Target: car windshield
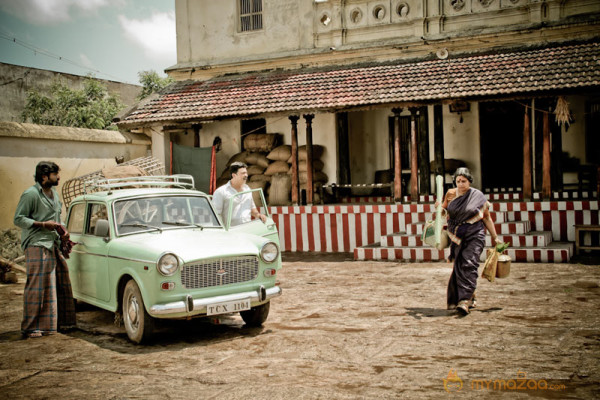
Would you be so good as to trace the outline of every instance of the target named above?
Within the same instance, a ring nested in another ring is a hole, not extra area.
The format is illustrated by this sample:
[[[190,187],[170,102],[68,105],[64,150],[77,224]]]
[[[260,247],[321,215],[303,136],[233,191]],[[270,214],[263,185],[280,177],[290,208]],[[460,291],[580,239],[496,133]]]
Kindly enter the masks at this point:
[[[149,231],[156,231],[161,232],[167,229],[179,229],[183,227],[202,228],[220,227],[219,222],[212,209],[207,198],[196,196],[158,196],[115,201],[114,206],[114,216],[118,235]]]

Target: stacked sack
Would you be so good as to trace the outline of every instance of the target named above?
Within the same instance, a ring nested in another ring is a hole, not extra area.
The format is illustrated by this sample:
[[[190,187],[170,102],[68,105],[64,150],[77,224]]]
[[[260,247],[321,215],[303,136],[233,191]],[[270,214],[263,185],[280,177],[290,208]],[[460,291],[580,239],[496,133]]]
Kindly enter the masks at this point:
[[[313,203],[320,203],[319,193],[321,188],[328,180],[327,175],[323,172],[324,164],[321,160],[324,152],[324,147],[320,145],[313,145],[312,159],[313,173]],[[298,174],[300,187],[300,191],[307,189],[307,156],[306,145],[298,147]],[[287,162],[291,163],[291,155]],[[291,168],[288,174],[292,173]]]
[[[217,187],[227,183],[230,178],[229,167],[234,162],[242,162],[248,165],[247,169],[249,177],[247,184],[251,189],[261,188],[266,195],[271,179],[271,177],[265,173],[271,162],[266,156],[275,148],[280,139],[280,134],[249,134],[244,137],[243,143],[246,150],[236,154],[230,158],[226,165],[226,167],[217,181]],[[262,202],[259,194],[255,192],[253,195],[255,204],[261,208]]]
[[[227,183],[230,178],[229,173],[229,166],[236,161],[243,162],[248,165],[248,186],[253,189],[258,188],[262,189],[270,206],[283,206],[291,204],[291,188],[292,184],[291,169],[291,145],[283,145],[275,147],[277,134],[250,134],[244,140],[245,151],[232,156],[221,176],[217,181],[217,187]],[[323,155],[324,147],[319,145],[313,145],[313,185],[315,192],[313,199],[315,203],[321,201],[318,197],[318,188],[328,181],[326,174],[322,172],[324,165],[320,159]],[[300,146],[298,150],[298,174],[300,186],[300,190],[306,189],[307,175],[306,158],[306,146]],[[253,193],[255,204],[260,207],[261,202],[258,193]]]
[[[267,191],[271,181],[270,176],[265,173],[270,163],[269,159],[266,156],[277,146],[281,136],[278,134],[249,134],[244,137],[243,142],[246,153],[246,157],[244,162],[248,165],[248,172],[249,178],[247,184],[252,189],[261,188],[266,197]],[[253,194],[255,204],[260,207],[262,203],[259,193],[255,192]]]
[[[272,150],[267,156],[267,157],[271,162],[263,174],[270,178],[271,184],[268,193],[269,200],[268,201],[269,205],[277,206],[288,205],[291,203],[291,188],[292,182],[290,173],[290,165],[288,161],[291,157],[291,146],[287,145],[282,145]]]

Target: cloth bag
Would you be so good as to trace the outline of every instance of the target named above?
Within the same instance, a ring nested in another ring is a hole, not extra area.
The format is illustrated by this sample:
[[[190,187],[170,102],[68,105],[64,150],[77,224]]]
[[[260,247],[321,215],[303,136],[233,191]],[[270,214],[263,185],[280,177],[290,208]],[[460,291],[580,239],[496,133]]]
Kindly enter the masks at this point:
[[[496,275],[497,266],[499,253],[496,248],[487,249],[487,255],[483,270],[481,276],[485,278],[490,282],[494,282]]]
[[[422,241],[429,246],[437,248],[438,250],[442,250],[448,247],[450,244],[448,233],[446,229],[442,229],[440,239],[440,243],[436,245],[435,230],[437,220],[430,220],[425,223],[422,236]],[[441,221],[438,223],[441,223],[443,227],[447,227],[447,217],[444,212],[441,216]]]

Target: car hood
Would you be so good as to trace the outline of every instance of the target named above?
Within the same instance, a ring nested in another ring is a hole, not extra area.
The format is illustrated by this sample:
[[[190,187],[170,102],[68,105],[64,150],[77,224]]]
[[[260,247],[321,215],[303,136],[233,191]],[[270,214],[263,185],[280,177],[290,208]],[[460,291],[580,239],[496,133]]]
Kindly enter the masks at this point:
[[[109,253],[118,256],[150,261],[156,261],[163,253],[174,253],[185,263],[200,259],[206,259],[226,256],[251,255],[259,255],[261,246],[268,240],[260,236],[230,231],[206,229],[172,229],[166,230],[137,234],[118,238],[111,241]]]

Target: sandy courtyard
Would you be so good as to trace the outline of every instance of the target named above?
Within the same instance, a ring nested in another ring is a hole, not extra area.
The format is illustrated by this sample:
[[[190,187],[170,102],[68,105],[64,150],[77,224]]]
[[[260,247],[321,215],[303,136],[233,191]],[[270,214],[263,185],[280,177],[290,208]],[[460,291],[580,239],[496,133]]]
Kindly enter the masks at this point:
[[[0,285],[0,397],[47,399],[277,399],[468,398],[600,398],[600,267],[574,264],[513,264],[510,277],[492,283],[479,279],[479,307],[464,319],[445,310],[445,289],[452,267],[446,263],[354,262],[351,257],[287,254],[279,277],[284,295],[273,300],[269,317],[263,328],[246,328],[238,315],[209,320],[163,322],[151,345],[137,346],[128,342],[123,328],[113,325],[113,314],[91,307],[79,307],[77,331],[24,341],[19,334],[24,277],[15,285]]]

